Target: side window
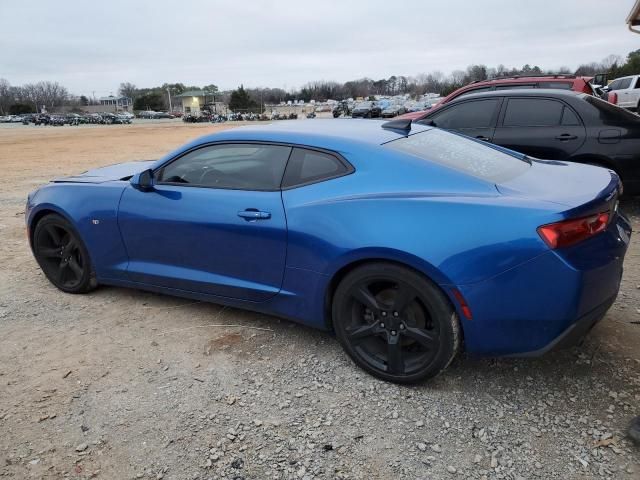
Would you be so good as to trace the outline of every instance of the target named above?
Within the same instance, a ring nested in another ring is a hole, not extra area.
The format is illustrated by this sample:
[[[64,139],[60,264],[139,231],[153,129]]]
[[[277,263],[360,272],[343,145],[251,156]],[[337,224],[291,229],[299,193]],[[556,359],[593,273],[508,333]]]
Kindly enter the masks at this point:
[[[550,81],[548,82],[539,82],[538,84],[538,88],[549,89],[557,89],[570,90],[573,88],[573,84],[568,82],[554,82]]]
[[[484,87],[479,87],[474,89],[470,89],[465,91],[459,95],[453,98],[459,98],[466,95],[478,93],[491,90],[492,88],[491,86],[488,86]]]
[[[635,87],[636,89],[640,89],[640,76],[635,78],[636,82]]]
[[[511,98],[508,102],[503,122],[503,126],[508,127],[531,126],[555,126],[560,124],[564,106],[561,102],[539,98]]]
[[[505,90],[522,89],[526,89],[535,88],[535,84],[506,84],[504,85],[500,85],[496,86],[496,90]]]
[[[581,122],[576,115],[573,110],[566,106],[564,106],[561,123],[561,125],[568,126],[577,126],[581,125]]]
[[[610,84],[609,88],[611,91],[614,90],[619,90],[626,89],[630,87],[632,78],[622,78],[624,79],[620,79],[616,80]]]
[[[313,150],[298,148],[294,148],[288,163],[282,183],[282,188],[288,188],[313,183],[338,177],[347,173],[351,170],[346,166],[336,157],[330,154]]]
[[[618,88],[619,89],[628,89],[631,85],[632,78],[625,78],[627,79],[622,79]]]
[[[203,147],[188,153],[170,163],[161,169],[159,177],[159,183],[183,184],[195,186],[228,189],[251,190],[279,190],[286,164],[291,151],[291,147],[272,145],[246,144],[224,144]]]
[[[495,111],[499,103],[499,98],[490,98],[492,99],[474,100],[454,105],[431,117],[427,120],[432,120],[437,127],[447,129],[482,128],[491,127]]]

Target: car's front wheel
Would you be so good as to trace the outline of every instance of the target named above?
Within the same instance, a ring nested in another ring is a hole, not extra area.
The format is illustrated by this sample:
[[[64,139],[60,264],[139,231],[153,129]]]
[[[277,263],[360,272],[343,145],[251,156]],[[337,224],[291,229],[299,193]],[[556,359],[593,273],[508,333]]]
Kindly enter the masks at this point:
[[[33,237],[33,249],[35,257],[46,277],[59,289],[68,293],[84,293],[94,289],[97,285],[95,274],[92,267],[88,251],[73,226],[64,218],[55,214],[49,214],[41,219],[36,225]]]
[[[374,375],[388,381],[403,383],[411,383],[435,376],[447,367],[456,355],[461,341],[460,328],[457,316],[447,299],[437,286],[415,271],[392,263],[375,262],[356,268],[341,281],[335,293],[332,308],[333,322],[337,337],[347,353],[360,366]]]

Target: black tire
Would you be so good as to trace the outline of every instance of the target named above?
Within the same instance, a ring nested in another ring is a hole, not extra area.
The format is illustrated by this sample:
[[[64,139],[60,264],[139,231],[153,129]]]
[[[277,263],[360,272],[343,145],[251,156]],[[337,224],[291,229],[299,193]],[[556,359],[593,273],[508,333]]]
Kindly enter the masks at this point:
[[[375,376],[388,381],[399,383],[412,383],[436,376],[450,364],[460,347],[461,339],[460,326],[456,313],[445,296],[436,285],[415,271],[392,263],[376,262],[357,267],[341,281],[335,292],[332,307],[333,325],[338,339],[349,356],[361,367]]]
[[[33,249],[34,255],[45,275],[54,286],[67,293],[86,293],[96,288],[97,282],[88,251],[74,227],[64,218],[56,214],[49,214],[44,217],[36,224],[33,236]]]

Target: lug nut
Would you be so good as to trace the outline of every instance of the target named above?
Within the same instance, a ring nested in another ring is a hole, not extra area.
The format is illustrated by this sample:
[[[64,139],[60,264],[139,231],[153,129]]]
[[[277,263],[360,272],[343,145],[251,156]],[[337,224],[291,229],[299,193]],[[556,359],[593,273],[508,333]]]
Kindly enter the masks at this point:
[[[405,328],[404,324],[401,324],[399,327],[401,330]]]
[[[385,324],[383,323],[381,323],[380,326],[381,328],[385,328]]]
[[[398,317],[399,315],[397,311],[394,311],[393,314],[394,317]]]
[[[397,333],[395,330],[392,330],[391,333],[391,335],[395,336]]]
[[[387,316],[387,312],[383,311],[382,314],[383,317],[386,317]]]

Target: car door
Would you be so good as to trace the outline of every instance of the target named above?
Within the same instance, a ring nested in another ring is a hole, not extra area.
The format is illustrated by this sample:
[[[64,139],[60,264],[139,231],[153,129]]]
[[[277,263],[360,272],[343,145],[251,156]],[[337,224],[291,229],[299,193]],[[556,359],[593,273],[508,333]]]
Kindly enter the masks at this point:
[[[502,99],[498,97],[486,98],[458,101],[440,109],[425,118],[421,123],[432,124],[439,128],[456,131],[461,133],[484,141],[491,142],[493,138],[496,122]]]
[[[559,100],[545,97],[532,97],[513,97],[505,99],[505,103],[494,135],[494,143],[536,158],[561,160],[569,158],[584,142],[586,138],[585,128],[577,113],[565,103]]]
[[[142,191],[131,186],[125,189],[119,206],[118,221],[129,258],[128,275],[132,281],[151,285],[253,301],[264,301],[277,293],[281,286],[285,262],[287,230],[280,189],[281,180],[291,150],[289,146],[246,143],[229,143],[203,146],[181,155],[154,172],[154,187],[149,191]]]

